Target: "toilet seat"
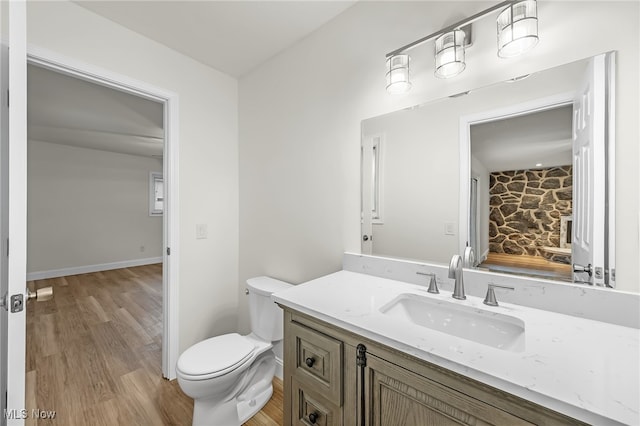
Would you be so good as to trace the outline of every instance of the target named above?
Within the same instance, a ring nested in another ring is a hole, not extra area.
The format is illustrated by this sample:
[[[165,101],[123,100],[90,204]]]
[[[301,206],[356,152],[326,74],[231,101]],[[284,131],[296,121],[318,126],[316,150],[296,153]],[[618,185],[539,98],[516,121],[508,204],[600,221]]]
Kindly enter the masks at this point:
[[[236,333],[232,333],[213,337],[200,342],[189,348],[180,356],[177,366],[177,372],[183,378],[189,380],[205,380],[221,376],[229,373],[237,369],[251,359],[255,351],[256,347],[252,341]]]

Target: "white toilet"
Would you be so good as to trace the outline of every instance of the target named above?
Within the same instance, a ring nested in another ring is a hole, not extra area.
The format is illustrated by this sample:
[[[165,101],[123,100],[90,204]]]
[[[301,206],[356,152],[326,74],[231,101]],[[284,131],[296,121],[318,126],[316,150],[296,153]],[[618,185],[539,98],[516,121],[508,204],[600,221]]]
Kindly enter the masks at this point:
[[[242,424],[258,412],[269,400],[273,392],[272,382],[275,372],[275,356],[272,350],[273,344],[283,339],[283,322],[282,311],[270,298],[272,293],[290,288],[291,284],[268,277],[258,277],[247,280],[251,326],[251,334],[244,336],[234,333],[213,337],[198,343],[187,349],[179,358],[177,364],[177,376],[179,384],[184,393],[194,399],[193,426],[236,426]]]

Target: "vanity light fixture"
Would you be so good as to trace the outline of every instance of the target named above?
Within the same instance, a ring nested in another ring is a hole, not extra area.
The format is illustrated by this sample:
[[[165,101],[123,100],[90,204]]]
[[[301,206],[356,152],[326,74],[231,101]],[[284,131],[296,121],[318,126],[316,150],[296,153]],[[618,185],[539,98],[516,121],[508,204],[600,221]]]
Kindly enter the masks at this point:
[[[477,20],[486,16],[502,8],[497,20],[498,36],[498,56],[503,58],[512,57],[525,52],[535,46],[538,40],[538,31],[537,8],[536,0],[506,0],[469,17],[429,35],[399,48],[386,55],[387,61],[386,85],[388,93],[404,93],[411,88],[408,51],[427,42],[435,39],[435,75],[440,78],[450,78],[462,72],[466,68],[465,55],[465,48],[471,44],[471,24]]]
[[[504,58],[509,58],[517,56],[533,48],[538,43],[538,30],[537,7],[536,0],[523,0],[511,4],[498,15],[497,22],[498,52],[498,56]]]
[[[399,54],[389,57],[387,60],[387,71],[386,76],[387,84],[386,88],[389,93],[395,94],[407,92],[411,87],[409,68],[410,58],[408,54]]]
[[[450,78],[462,72],[466,68],[465,59],[465,50],[464,46],[465,32],[461,30],[453,30],[438,37],[435,41],[435,75],[440,78]]]

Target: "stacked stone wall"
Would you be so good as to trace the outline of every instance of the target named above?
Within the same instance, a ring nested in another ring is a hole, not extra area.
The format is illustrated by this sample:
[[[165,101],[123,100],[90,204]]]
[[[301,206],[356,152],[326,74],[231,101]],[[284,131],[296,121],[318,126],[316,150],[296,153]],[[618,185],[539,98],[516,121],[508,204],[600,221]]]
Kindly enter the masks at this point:
[[[490,198],[489,243],[490,252],[517,255],[544,256],[538,247],[560,247],[560,238],[561,216],[572,215],[572,165],[542,169],[518,170],[490,173]]]

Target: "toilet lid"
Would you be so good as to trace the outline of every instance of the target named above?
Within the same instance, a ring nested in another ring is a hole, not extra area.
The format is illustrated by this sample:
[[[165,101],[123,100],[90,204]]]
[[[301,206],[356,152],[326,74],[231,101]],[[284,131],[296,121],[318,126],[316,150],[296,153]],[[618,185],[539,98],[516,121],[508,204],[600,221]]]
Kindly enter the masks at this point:
[[[211,376],[218,372],[225,373],[233,370],[238,366],[243,364],[251,355],[255,348],[254,344],[244,337],[236,333],[232,333],[207,339],[196,344],[185,351],[179,358],[177,365],[177,369],[182,373],[189,376]]]

